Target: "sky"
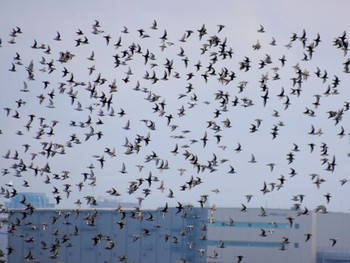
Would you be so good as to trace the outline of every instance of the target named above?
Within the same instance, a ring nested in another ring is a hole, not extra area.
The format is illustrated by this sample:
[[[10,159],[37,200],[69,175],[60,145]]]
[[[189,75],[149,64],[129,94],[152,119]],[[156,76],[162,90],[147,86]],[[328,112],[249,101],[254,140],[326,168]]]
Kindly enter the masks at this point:
[[[349,74],[344,71],[344,64],[350,56],[333,43],[349,30],[349,20],[346,13],[348,1],[294,1],[292,5],[284,1],[223,1],[214,4],[210,1],[98,1],[64,1],[56,2],[34,1],[29,4],[19,1],[2,1],[0,5],[1,71],[0,121],[1,185],[5,190],[23,192],[46,192],[54,204],[60,195],[59,207],[72,208],[79,198],[86,207],[88,197],[123,202],[137,202],[141,199],[143,208],[163,207],[166,202],[173,207],[179,202],[199,206],[203,196],[208,196],[205,206],[240,207],[290,208],[296,203],[311,210],[323,204],[330,211],[348,212],[349,183],[349,118],[346,106],[349,101]],[[225,82],[217,81],[226,69],[234,78]],[[298,69],[302,74],[302,83],[293,85],[293,78],[298,77]],[[138,139],[140,148],[128,153],[128,145],[134,145]],[[340,113],[341,119],[337,124],[329,112]],[[60,54],[71,54],[72,58],[60,63]],[[136,185],[142,182],[134,192],[128,192],[129,185]],[[111,196],[107,191],[114,188],[121,196]],[[35,175],[35,169],[42,170],[47,164],[51,168]],[[32,113],[34,117],[30,129],[26,128]],[[271,133],[275,126],[279,131],[275,139]],[[224,47],[225,58],[220,54],[222,43],[227,43]],[[0,203],[8,202],[9,198],[1,195]],[[339,94],[327,95],[328,87]],[[28,79],[31,62],[33,79]],[[115,152],[115,157],[106,152],[107,148]],[[103,102],[104,97],[111,102],[110,107]],[[303,201],[292,198],[304,194]],[[151,173],[151,186],[145,180]],[[151,78],[154,73],[158,81],[147,78],[147,73]],[[95,92],[90,92],[89,86],[95,85]],[[69,185],[69,197],[65,191],[65,185]],[[241,152],[235,150],[239,144],[243,147]],[[269,192],[262,192],[265,182]],[[200,38],[200,31],[204,28],[206,33]],[[167,169],[162,169],[162,163],[168,163]],[[200,62],[202,66],[198,71],[195,65]],[[166,64],[172,63],[170,74]],[[263,99],[265,94],[268,98],[264,107]],[[22,33],[10,34],[20,28]],[[98,160],[103,156],[103,168]],[[325,196],[332,195],[328,204]],[[293,155],[294,159],[289,162],[288,155]],[[254,196],[248,203],[247,195]],[[286,62],[282,65],[281,60],[284,55]],[[117,88],[111,92],[114,81]],[[205,147],[202,139],[208,137]],[[53,155],[51,151],[56,147],[57,153]],[[324,180],[318,188],[315,183]],[[310,57],[308,47],[314,51]],[[190,162],[197,158],[196,166]],[[257,162],[250,162],[253,155]],[[327,169],[332,162],[334,169]],[[310,134],[313,126],[316,134]],[[25,144],[31,145],[25,152]],[[319,68],[320,78],[315,74]],[[172,153],[176,146],[178,154]],[[264,85],[260,82],[265,75]],[[316,41],[318,33],[321,41]],[[147,158],[156,155],[151,161]]]

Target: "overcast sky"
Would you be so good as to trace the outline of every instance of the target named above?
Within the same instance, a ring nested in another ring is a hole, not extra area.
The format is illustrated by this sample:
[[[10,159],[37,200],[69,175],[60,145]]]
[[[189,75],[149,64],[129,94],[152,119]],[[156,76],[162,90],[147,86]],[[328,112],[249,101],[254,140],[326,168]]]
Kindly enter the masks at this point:
[[[29,4],[21,1],[2,1],[0,5],[1,71],[0,122],[1,168],[4,173],[0,178],[1,186],[10,191],[14,188],[19,192],[47,192],[52,202],[56,202],[54,196],[61,195],[61,207],[75,207],[74,202],[79,198],[85,205],[87,196],[129,202],[138,202],[139,197],[143,197],[142,206],[147,208],[184,203],[198,206],[201,196],[208,195],[207,205],[264,207],[288,208],[301,201],[291,200],[295,195],[306,195],[301,205],[313,210],[319,205],[326,205],[330,211],[349,211],[349,183],[341,184],[340,180],[349,179],[349,118],[345,103],[349,102],[349,74],[344,72],[344,64],[350,56],[333,44],[336,39],[346,41],[350,23],[347,13],[348,1],[294,1],[293,5],[280,1],[221,1],[215,4],[211,1],[97,1],[64,1],[56,2],[34,1]],[[127,193],[130,182],[148,178],[150,173],[159,179],[150,186],[145,180],[134,193]],[[51,171],[35,176],[34,168],[24,171],[13,165],[23,162],[26,166],[41,169],[48,163]],[[217,80],[225,68],[236,77],[224,84]],[[134,145],[136,138],[141,138],[139,152],[135,149],[127,155],[126,139]],[[47,151],[59,143],[66,153],[47,156]],[[298,77],[298,68],[303,75],[301,86],[293,85],[293,78]],[[109,100],[116,116],[110,116],[112,110],[101,102],[104,95]],[[64,63],[59,62],[60,52],[74,56]],[[333,117],[329,118],[329,111],[338,113],[342,117],[337,125]],[[113,187],[122,195],[116,197],[105,193]],[[89,84],[96,85],[96,96],[90,97]],[[28,69],[33,61],[34,80],[29,79]],[[225,60],[220,53],[220,45],[226,41]],[[190,158],[198,158],[201,171],[191,163]],[[157,75],[158,81],[145,78],[146,72]],[[66,197],[64,184],[70,184],[70,197]],[[157,158],[146,163],[146,158],[155,152]],[[26,127],[31,114],[35,115],[28,131]],[[189,189],[192,176],[199,184]],[[166,66],[167,60],[173,63],[170,75]],[[115,149],[114,158],[106,152],[106,148]],[[105,162],[102,169],[98,160],[103,154]],[[114,93],[109,91],[114,80],[117,87]],[[279,129],[275,139],[271,133],[275,126]],[[206,133],[208,140],[204,148],[202,139]],[[168,163],[168,169],[160,169],[162,162]],[[310,134],[313,126],[316,133],[321,129],[323,134]],[[261,80],[263,75],[268,79],[262,88]],[[283,181],[282,187],[272,189],[271,183],[276,186]],[[65,90],[60,93],[60,83],[65,83]],[[262,98],[266,93],[268,97],[265,107]],[[155,55],[145,63],[146,54]],[[287,158],[290,153],[295,157],[291,163]],[[254,195],[249,204],[245,195]],[[205,34],[200,38],[200,28],[205,28]],[[239,143],[243,147],[241,152],[235,151]],[[326,197],[327,192],[332,196],[328,205]],[[84,186],[80,192],[77,186],[81,181]],[[145,197],[144,191],[147,187],[151,194]],[[70,178],[62,180],[65,170]],[[314,182],[325,180],[318,188]],[[269,191],[263,195],[264,182]],[[284,55],[286,61],[284,67],[280,61]],[[196,65],[200,60],[202,67],[197,71]],[[144,139],[149,135],[151,140],[147,145]],[[114,55],[121,62],[116,67]],[[36,138],[38,131],[43,131],[41,138]],[[90,178],[83,183],[85,172]],[[333,170],[328,168],[331,163],[336,163]],[[52,194],[56,186],[60,194]],[[167,119],[169,115],[173,116],[168,126]],[[230,120],[230,127],[225,127],[226,120]],[[124,129],[129,120],[131,129]],[[158,189],[163,181],[164,192]],[[1,195],[1,202],[10,201]],[[92,67],[96,68],[90,75],[88,69]],[[182,184],[189,187],[180,192]],[[31,145],[26,153],[24,144]],[[96,186],[89,185],[94,177]],[[209,44],[214,38],[219,44]],[[98,131],[104,135],[98,141]],[[170,188],[175,198],[169,198]],[[121,108],[127,113],[120,117]],[[253,154],[257,163],[250,162]],[[22,186],[25,179],[30,187]],[[171,153],[178,146],[178,154]],[[121,174],[123,163],[127,169]],[[232,165],[236,173],[229,173]],[[315,144],[313,153],[309,144]],[[131,45],[136,47],[132,56]],[[152,29],[155,20],[158,28]],[[185,159],[186,150],[191,156]],[[48,175],[51,183],[45,184]],[[69,72],[64,77],[64,67]],[[74,76],[74,83],[67,82]],[[50,61],[54,70],[50,73]],[[4,108],[10,108],[9,116]],[[60,40],[55,40],[59,31]],[[291,41],[294,33],[297,40]],[[93,51],[94,60],[89,59]],[[237,107],[233,102],[237,96]],[[179,114],[183,106],[184,115]],[[94,134],[86,140],[88,133]],[[314,51],[310,57],[310,47]],[[217,94],[227,94],[218,98]],[[344,128],[344,136],[339,136]],[[28,92],[23,91],[26,84]],[[40,97],[45,99],[39,104]],[[316,73],[320,69],[320,78]],[[74,121],[78,126],[70,125]],[[33,154],[38,154],[32,161]]]

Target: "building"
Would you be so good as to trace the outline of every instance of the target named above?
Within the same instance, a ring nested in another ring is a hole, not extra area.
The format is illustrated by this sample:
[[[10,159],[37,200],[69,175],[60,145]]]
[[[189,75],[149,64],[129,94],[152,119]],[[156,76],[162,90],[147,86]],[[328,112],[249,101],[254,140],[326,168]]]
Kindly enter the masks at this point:
[[[316,253],[317,263],[350,263],[350,214],[338,213],[328,213],[324,215],[321,214],[317,216],[313,223],[314,223],[313,227],[315,231],[317,239],[317,242],[315,246]],[[333,247],[330,238],[337,238],[336,243]]]
[[[6,249],[8,245],[8,241],[7,226],[8,214],[2,211],[0,211],[0,250],[1,248],[0,255],[0,263],[5,262],[6,262]]]
[[[217,208],[214,212],[209,214],[207,253],[207,262],[238,262],[238,256],[242,255],[245,259],[241,262],[278,262],[293,263],[297,262],[308,263],[341,263],[350,262],[350,214],[338,213],[321,213],[309,212],[305,214],[301,211],[297,211],[286,209],[249,209],[244,212],[239,208]],[[337,241],[333,247],[333,240]]]
[[[45,193],[29,192],[21,192],[11,198],[10,202],[5,202],[5,207],[9,209],[16,208],[25,208],[25,203],[29,203],[33,205],[36,208],[52,208],[55,206],[54,204],[49,202],[49,198],[47,197]]]
[[[0,216],[0,262],[11,262],[7,261],[8,247],[8,221],[9,213],[11,213],[13,209],[24,209],[29,208],[25,205],[30,203],[32,207],[39,208],[54,208],[55,206],[54,204],[49,202],[49,199],[45,193],[29,192],[20,192],[11,198],[9,202],[5,202],[5,206],[1,207]]]
[[[350,214],[343,213],[296,211],[292,209],[273,209],[251,208],[244,210],[240,208],[196,208],[187,206],[171,208],[164,207],[154,210],[141,210],[141,208],[93,209],[71,210],[39,209],[25,212],[20,209],[14,209],[9,218],[9,236],[8,245],[14,249],[8,257],[8,262],[38,261],[43,262],[94,262],[189,263],[224,263],[239,262],[243,255],[241,262],[260,262],[341,263],[350,262]]]
[[[124,208],[130,209],[138,207],[142,207],[137,203],[133,202],[123,202],[116,200],[112,199],[108,199],[100,197],[101,198],[97,198],[97,200],[96,204],[89,204],[88,208],[89,207],[91,209],[96,209],[94,208],[101,209],[114,209],[118,207],[118,206],[122,206]]]
[[[37,260],[41,262],[114,262],[118,261],[123,262],[163,263],[168,262],[206,262],[206,257],[201,255],[194,248],[194,244],[205,249],[206,241],[200,239],[200,235],[205,235],[206,230],[198,231],[200,222],[206,220],[207,210],[198,208],[192,208],[180,211],[176,208],[168,208],[165,212],[162,208],[157,210],[118,210],[113,209],[75,210],[36,209],[32,214],[23,215],[23,210],[14,210],[9,219],[9,245],[15,249],[8,257],[9,262],[22,262],[29,259],[29,261]]]

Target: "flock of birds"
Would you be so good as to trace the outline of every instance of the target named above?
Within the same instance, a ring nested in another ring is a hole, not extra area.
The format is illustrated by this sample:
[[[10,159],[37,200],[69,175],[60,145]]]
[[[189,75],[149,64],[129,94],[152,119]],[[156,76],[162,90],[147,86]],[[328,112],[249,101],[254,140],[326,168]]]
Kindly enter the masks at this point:
[[[20,42],[27,32],[16,25],[0,43],[0,53],[20,47],[13,55],[12,61],[2,61],[1,68],[12,83],[2,83],[3,94],[10,93],[1,99],[2,108],[0,134],[1,144],[9,147],[1,147],[2,156],[1,197],[7,201],[29,188],[48,188],[57,206],[70,204],[77,211],[87,205],[99,207],[95,190],[117,200],[124,197],[138,203],[137,214],[142,215],[142,208],[153,195],[164,204],[160,210],[162,214],[149,217],[165,216],[170,205],[176,205],[180,215],[185,216],[193,206],[210,207],[209,223],[215,221],[215,204],[208,201],[221,195],[225,199],[224,189],[240,183],[250,177],[250,168],[259,165],[262,175],[260,181],[249,186],[250,192],[233,198],[242,200],[242,212],[248,211],[250,202],[273,193],[284,195],[283,189],[301,177],[305,184],[311,182],[321,195],[320,205],[308,209],[304,201],[313,197],[294,188],[296,195],[288,196],[294,208],[286,222],[292,223],[294,218],[312,213],[327,213],[327,207],[335,194],[320,191],[330,181],[338,180],[338,187],[347,187],[348,177],[336,173],[340,166],[346,167],[346,161],[339,163],[337,146],[327,141],[326,133],[333,133],[339,144],[349,143],[342,139],[348,137],[346,120],[350,104],[341,93],[347,88],[342,85],[350,72],[350,60],[347,56],[348,42],[346,32],[334,38],[331,48],[336,49],[343,60],[330,69],[308,67],[318,55],[317,51],[324,43],[319,33],[312,37],[304,30],[299,34],[293,33],[287,43],[282,44],[272,36],[268,42],[266,29],[261,25],[255,32],[259,40],[249,46],[251,55],[240,55],[230,41],[227,29],[223,24],[211,31],[204,25],[196,29],[184,31],[179,38],[172,37],[154,21],[148,28],[133,30],[125,26],[119,32],[109,32],[96,19],[90,29],[76,29],[74,41],[69,33],[57,32],[44,42],[33,39],[31,44]],[[21,202],[24,206],[23,218],[10,223],[8,231],[12,233],[37,209],[24,196]],[[300,151],[317,160],[309,177],[299,173],[299,168],[306,165],[305,160],[298,159]],[[284,161],[261,162],[269,156],[268,149],[259,155],[259,148],[270,145],[272,151],[277,149]],[[60,245],[65,242],[63,238],[50,245],[53,258],[57,257]],[[120,206],[115,211],[123,217],[133,212]],[[292,118],[300,120],[301,127],[288,126]],[[285,135],[297,140],[290,144],[279,138]],[[275,49],[286,53],[279,56],[264,52]],[[10,247],[1,251],[2,256],[10,253],[17,248]],[[97,209],[85,222],[97,220]],[[332,129],[324,130],[320,122],[332,124]],[[268,216],[268,209],[259,203],[263,216]],[[26,260],[33,261],[37,260],[29,250]],[[96,235],[91,242],[100,243],[102,236]],[[330,246],[334,246],[338,238],[330,237]],[[308,132],[303,131],[303,121],[308,122]],[[190,193],[185,201],[180,200],[183,193]],[[114,249],[110,239],[105,249]],[[2,212],[12,213],[1,203]],[[309,82],[317,83],[317,89],[310,87]],[[258,117],[263,112],[269,116],[263,119]],[[238,255],[237,262],[244,260],[244,255]],[[305,242],[313,237],[307,232]],[[191,245],[202,254],[206,251]],[[25,242],[31,242],[30,237],[24,236]],[[267,236],[263,228],[260,236]],[[120,219],[118,223],[122,227],[124,220]],[[340,159],[348,156],[344,151]],[[222,187],[208,189],[217,184]],[[297,50],[288,57],[290,50]],[[257,138],[257,145],[250,145]]]

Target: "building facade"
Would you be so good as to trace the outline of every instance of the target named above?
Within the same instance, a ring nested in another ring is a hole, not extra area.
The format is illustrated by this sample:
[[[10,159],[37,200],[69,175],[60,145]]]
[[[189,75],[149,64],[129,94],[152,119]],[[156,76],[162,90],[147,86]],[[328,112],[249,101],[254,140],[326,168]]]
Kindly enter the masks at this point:
[[[246,210],[239,208],[196,208],[187,206],[171,208],[165,207],[154,210],[129,209],[125,208],[109,209],[62,210],[48,209],[35,209],[32,213],[21,209],[13,209],[8,220],[8,246],[14,250],[8,256],[8,262],[94,262],[183,263],[187,262],[196,263],[266,262],[307,263],[350,263],[350,213],[302,213],[289,209],[274,209],[250,208]]]
[[[218,208],[213,212],[209,212],[207,262],[239,262],[240,256],[244,256],[242,262],[278,262],[293,263],[297,262],[308,263],[350,263],[350,214],[344,213],[321,213],[309,212],[304,214],[303,212],[286,209],[250,209],[243,211],[239,208]]]
[[[25,204],[29,203],[33,205],[33,207],[38,208],[54,208],[55,205],[49,201],[49,197],[44,193],[30,192],[21,192],[16,195],[10,199],[10,202],[5,202],[5,204],[6,208],[10,209],[17,208],[25,208]]]
[[[205,240],[200,240],[200,235],[205,234],[206,230],[198,231],[201,217],[205,222],[207,214],[205,210],[198,208],[192,208],[184,213],[176,208],[169,208],[166,212],[162,209],[154,210],[122,210],[108,209],[74,211],[70,210],[39,209],[24,218],[21,210],[15,210],[11,215],[9,221],[9,245],[15,249],[8,257],[9,262],[22,262],[28,259],[43,262],[139,262],[145,263],[184,262],[206,262],[206,257],[202,256],[196,251],[195,246],[205,248]]]

